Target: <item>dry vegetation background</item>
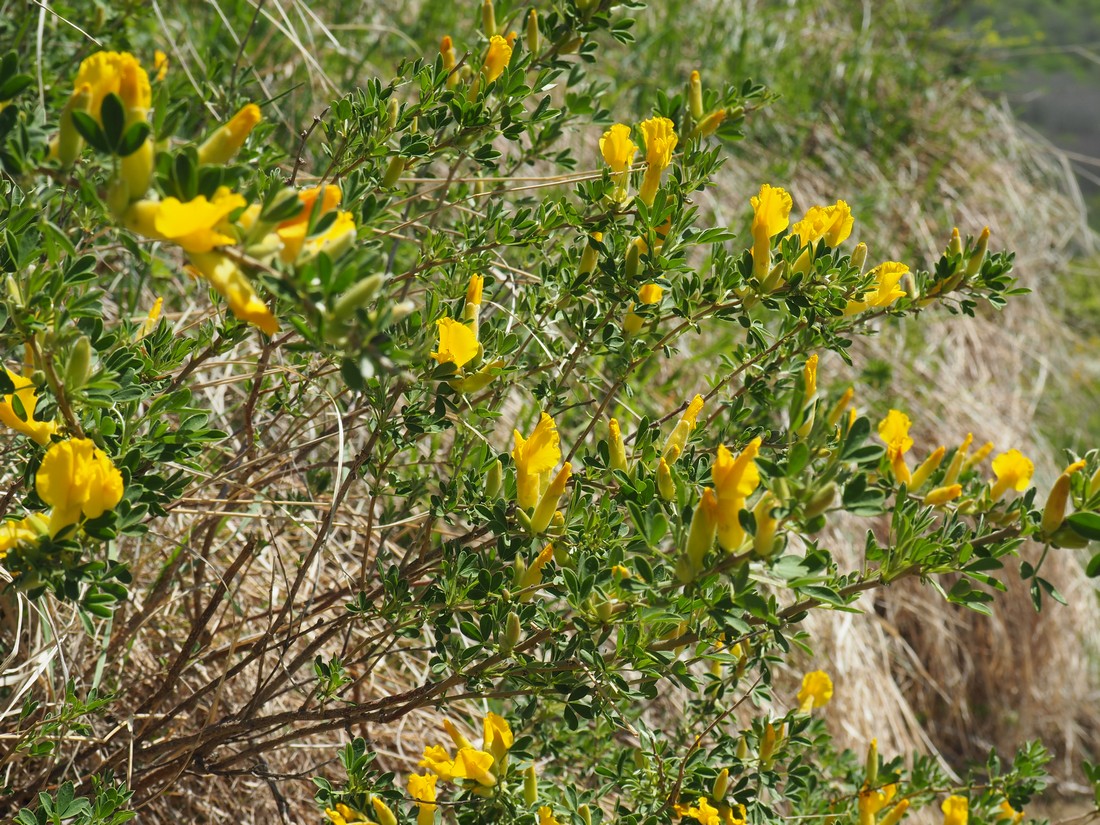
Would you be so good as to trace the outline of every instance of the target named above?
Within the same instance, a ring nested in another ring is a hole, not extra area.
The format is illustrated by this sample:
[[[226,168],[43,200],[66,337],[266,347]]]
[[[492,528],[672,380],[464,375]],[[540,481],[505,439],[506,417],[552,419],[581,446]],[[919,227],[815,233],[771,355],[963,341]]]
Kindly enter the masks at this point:
[[[1033,294],[972,318],[944,316],[921,326],[888,322],[850,368],[832,359],[820,368],[830,382],[861,375],[879,394],[859,399],[861,408],[901,407],[913,418],[918,451],[957,443],[967,434],[1036,456],[1055,456],[1039,396],[1054,391],[1069,414],[1089,355],[1062,321],[1060,278],[1094,243],[1074,179],[1059,152],[1017,125],[996,101],[983,100],[964,78],[935,72],[919,27],[921,9],[912,3],[671,1],[640,13],[636,47],[607,47],[608,107],[616,117],[642,111],[652,90],[681,82],[697,66],[712,83],[752,75],[785,96],[755,117],[703,206],[734,225],[747,221],[749,194],[765,179],[788,188],[798,208],[839,197],[853,204],[857,236],[878,256],[925,264],[944,247],[952,224],[973,235],[988,223],[997,242],[1017,252],[1017,275]],[[393,723],[366,719],[347,730],[318,723],[313,734],[252,756],[249,736],[205,755],[205,774],[185,757],[210,719],[275,715],[297,704],[314,655],[338,653],[355,663],[357,701],[411,691],[426,681],[424,650],[376,647],[385,629],[335,622],[338,631],[316,642],[308,633],[314,621],[340,614],[354,586],[347,576],[384,541],[413,546],[427,523],[422,514],[381,511],[371,496],[377,478],[333,488],[370,445],[369,429],[354,410],[341,416],[331,396],[296,396],[297,375],[274,349],[247,345],[228,361],[198,366],[203,405],[217,413],[212,425],[234,434],[217,472],[197,486],[144,539],[123,541],[118,551],[135,560],[134,579],[150,583],[99,638],[88,638],[66,607],[4,596],[4,636],[19,641],[0,661],[0,683],[12,691],[0,714],[12,715],[30,690],[63,695],[65,682],[98,683],[104,647],[130,646],[131,686],[123,701],[139,712],[110,729],[74,734],[73,758],[81,758],[80,738],[134,737],[150,704],[172,712],[168,729],[184,744],[160,754],[164,799],[142,821],[315,821],[309,777],[337,769],[327,762],[350,733],[367,736],[390,770],[408,771],[426,741],[437,739],[438,714],[416,712]],[[819,654],[813,664],[831,671],[838,687],[827,717],[840,739],[858,747],[877,735],[883,752],[928,751],[956,770],[992,745],[1008,754],[1022,739],[1041,738],[1054,752],[1059,794],[1073,801],[1088,794],[1076,772],[1082,757],[1100,751],[1100,694],[1094,634],[1100,618],[1093,586],[1070,551],[1057,551],[1045,568],[1070,605],[1050,605],[1037,616],[1012,570],[991,619],[956,608],[915,582],[863,597],[864,614],[818,615],[809,622]],[[330,97],[376,74],[386,79],[394,59],[431,51],[440,34],[475,22],[426,2],[344,4],[271,0],[260,4],[154,3],[158,41],[182,73],[211,62],[211,32],[239,47],[267,94],[293,89],[275,108],[295,133]],[[158,698],[163,662],[176,662],[179,629],[201,613],[219,580],[232,584],[207,624],[204,656],[181,663],[172,695]],[[250,418],[256,396],[284,386],[294,402],[268,421]],[[858,563],[863,536],[836,523],[829,536]],[[265,633],[285,641],[283,659],[261,654],[236,668]],[[292,625],[269,609],[293,589],[302,623]],[[595,134],[576,137],[581,169],[596,166]],[[200,305],[173,315],[182,330],[209,311]],[[685,352],[684,387],[707,370]],[[1038,463],[1040,489],[1053,478],[1053,464]],[[268,542],[256,555],[240,553],[257,536]],[[303,568],[287,564],[311,546]]]

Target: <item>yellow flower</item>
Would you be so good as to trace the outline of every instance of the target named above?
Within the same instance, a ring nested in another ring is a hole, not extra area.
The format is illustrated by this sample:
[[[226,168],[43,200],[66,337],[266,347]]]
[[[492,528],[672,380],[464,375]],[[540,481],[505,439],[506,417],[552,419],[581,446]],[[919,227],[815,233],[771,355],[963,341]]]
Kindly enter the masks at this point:
[[[163,81],[167,74],[170,62],[166,53],[160,50],[155,50],[154,55],[154,62],[155,80],[159,82]]]
[[[471,748],[463,748],[458,751],[452,772],[453,778],[469,779],[489,788],[496,784],[498,778],[490,771],[494,764],[494,757],[489,753]]]
[[[529,438],[524,439],[518,430],[514,430],[514,447],[512,455],[516,467],[517,485],[517,503],[524,510],[537,506],[540,493],[541,476],[551,471],[561,459],[560,441],[555,422],[547,413],[542,412],[539,423]]]
[[[760,187],[759,195],[750,199],[754,212],[751,230],[753,238],[753,275],[762,283],[770,271],[770,262],[771,248],[770,239],[787,228],[789,224],[789,216],[793,204],[791,196],[783,189],[765,184]]]
[[[503,72],[511,60],[513,49],[506,39],[498,35],[494,35],[491,39],[482,68],[482,73],[488,83],[494,82]]]
[[[14,386],[15,393],[0,398],[0,422],[21,433],[28,436],[41,445],[47,445],[58,426],[52,421],[39,421],[34,418],[38,397],[33,383],[30,379],[4,368],[5,373]],[[21,412],[16,410],[15,405],[16,398],[22,408]]]
[[[908,416],[897,410],[891,409],[878,426],[879,437],[886,444],[891,470],[895,478],[899,482],[908,484],[911,480],[911,475],[903,455],[912,447],[913,441],[908,435],[911,422]]]
[[[932,474],[941,464],[946,452],[946,447],[940,446],[923,462],[912,473],[909,488],[914,492],[920,489]]]
[[[22,543],[38,543],[48,533],[48,523],[42,514],[30,514],[19,520],[6,520],[0,523],[0,560],[7,556],[10,551]]]
[[[992,463],[992,468],[997,480],[992,484],[991,497],[993,501],[998,501],[1010,488],[1020,493],[1027,489],[1034,471],[1034,464],[1018,450],[1013,449],[996,456]]]
[[[356,823],[367,823],[369,822],[363,814],[342,803],[338,803],[335,809],[325,809],[326,815],[334,825],[353,825]]]
[[[674,462],[682,452],[690,433],[695,429],[697,418],[705,403],[703,397],[696,394],[688,405],[674,429],[667,440],[661,455],[670,463]]]
[[[639,293],[640,302],[644,305],[659,304],[663,297],[663,289],[660,285],[653,283],[647,283],[640,288]],[[631,335],[636,334],[641,328],[643,324],[643,318],[633,312],[633,303],[631,303],[623,322],[624,331]]]
[[[799,703],[799,712],[804,713],[810,713],[814,707],[823,707],[828,704],[833,695],[833,684],[828,674],[824,671],[819,670],[805,674],[803,678],[801,688],[796,697]]]
[[[883,308],[890,306],[898,299],[907,295],[906,291],[898,286],[904,275],[909,272],[909,268],[905,265],[898,262],[886,262],[875,268],[872,273],[876,275],[876,285],[869,291],[863,294],[859,301],[849,301],[845,309],[845,315],[853,315],[872,307]]]
[[[705,488],[695,509],[690,525],[684,554],[678,563],[677,572],[679,578],[685,584],[695,579],[703,569],[703,562],[714,543],[716,535],[718,518],[718,502],[713,488]]]
[[[838,200],[834,206],[815,206],[808,210],[803,219],[793,225],[791,232],[798,236],[801,245],[814,244],[823,237],[828,247],[835,248],[850,236],[854,223],[850,208],[844,201]]]
[[[804,385],[804,396],[807,403],[815,397],[817,390],[817,371],[819,358],[816,353],[810,356],[805,363],[803,371]]]
[[[430,353],[430,357],[436,360],[438,364],[452,363],[458,371],[477,356],[479,350],[479,346],[476,334],[468,325],[450,318],[442,318],[436,321],[439,337],[437,351]]]
[[[546,485],[532,514],[530,522],[533,534],[541,534],[549,527],[557,510],[557,506],[561,497],[572,474],[572,466],[570,462],[566,462],[550,482]],[[540,489],[542,484],[540,479]]]
[[[541,806],[538,810],[538,825],[562,825],[562,823],[554,816],[551,808],[547,806]]]
[[[896,794],[896,784],[889,784],[880,789],[872,789],[865,787],[859,791],[858,802],[861,823],[865,822],[865,817],[870,817],[872,823],[874,816],[891,802]]]
[[[220,294],[226,299],[234,315],[239,319],[257,327],[270,336],[279,330],[279,325],[277,320],[257,294],[251,282],[235,261],[225,255],[218,253],[192,253],[189,257],[196,271]]]
[[[438,807],[435,803],[437,799],[436,783],[439,777],[431,773],[422,775],[418,774],[410,774],[407,781],[407,789],[410,796],[416,801],[418,808],[417,825],[431,825],[434,821],[434,814]]]
[[[490,711],[485,717],[483,725],[484,729],[483,750],[492,754],[498,765],[513,744],[513,735],[507,720]]]
[[[711,472],[717,501],[717,538],[721,547],[730,552],[736,551],[744,541],[744,531],[740,524],[739,513],[745,506],[746,500],[760,484],[760,475],[755,461],[761,445],[761,438],[757,437],[751,441],[735,459],[725,445],[719,445],[716,460]]]
[[[91,96],[88,111],[102,126],[101,111],[102,101],[109,94],[119,95],[125,109],[148,110],[151,105],[151,88],[147,74],[135,57],[127,52],[100,51],[91,55],[81,63],[73,87],[79,90],[86,84]]]
[[[356,228],[352,212],[339,211],[335,220],[321,235],[307,239],[306,234],[318,200],[316,220],[335,210],[341,201],[342,193],[338,186],[330,184],[320,187],[311,187],[298,193],[303,208],[297,215],[279,224],[276,231],[284,245],[280,255],[284,262],[293,263],[303,256],[308,259],[324,251],[334,254],[336,250],[353,240]]]
[[[371,795],[370,801],[379,825],[398,825],[397,817],[385,802],[380,797]]]
[[[639,198],[648,206],[652,205],[661,181],[662,173],[670,164],[678,139],[673,130],[673,124],[670,119],[663,117],[655,117],[642,122],[640,128],[644,137],[647,165],[639,192]]]
[[[519,597],[520,601],[525,603],[530,601],[533,595],[533,589],[538,587],[542,582],[542,570],[554,556],[554,547],[553,543],[548,543],[524,572],[519,583],[519,590],[522,591]]]
[[[682,805],[678,803],[674,805],[674,810],[679,817],[692,817],[701,825],[723,825],[719,815],[719,810],[712,805],[707,797],[700,796],[695,805]]]
[[[999,806],[999,812],[996,816],[996,821],[1008,821],[1013,825],[1019,825],[1023,820],[1025,815],[1023,811],[1016,811],[1006,798]]]
[[[599,140],[599,146],[604,160],[613,172],[621,173],[629,169],[633,162],[633,158],[639,147],[631,140],[631,130],[629,126],[617,122],[609,128]]]
[[[944,814],[943,825],[967,825],[968,819],[968,800],[964,797],[957,795],[951,795],[942,804],[941,808]]]
[[[238,151],[254,128],[262,119],[262,113],[257,105],[249,103],[240,110],[227,122],[216,129],[198,149],[199,162],[205,164],[225,164]]]
[[[150,238],[175,243],[189,253],[206,253],[217,247],[235,243],[235,237],[228,233],[230,228],[226,219],[234,211],[247,205],[244,197],[221,186],[210,201],[203,195],[184,203],[171,196],[162,201],[140,200],[130,205],[124,217],[124,224],[133,231]]]
[[[49,447],[36,475],[36,490],[42,501],[52,507],[49,525],[50,536],[54,536],[64,528],[80,521],[82,516],[93,519],[116,506],[123,496],[123,480],[121,474],[106,455],[90,439],[74,438],[55,443]]]
[[[482,300],[484,281],[484,276],[475,274],[471,277],[467,287],[466,300],[466,305],[480,305]]]
[[[956,499],[962,494],[962,485],[956,484],[942,486],[932,490],[924,497],[923,504],[930,506],[939,506]]]

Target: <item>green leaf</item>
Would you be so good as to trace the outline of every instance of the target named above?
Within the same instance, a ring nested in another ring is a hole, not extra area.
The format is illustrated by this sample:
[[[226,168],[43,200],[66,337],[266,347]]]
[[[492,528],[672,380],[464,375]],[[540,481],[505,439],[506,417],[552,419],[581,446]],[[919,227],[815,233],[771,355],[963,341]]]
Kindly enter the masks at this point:
[[[125,157],[130,155],[137,151],[145,142],[148,138],[151,132],[151,128],[147,122],[143,121],[138,121],[126,129],[121,139],[117,145],[116,154],[121,157]]]
[[[1079,535],[1090,540],[1100,540],[1100,514],[1088,512],[1078,512],[1071,515],[1066,519],[1066,523]]]
[[[1100,553],[1096,553],[1089,562],[1086,568],[1086,573],[1088,577],[1093,578],[1100,576]]]
[[[31,85],[33,79],[30,75],[24,74],[19,74],[6,78],[0,85],[0,101],[6,101],[13,98],[27,87]]]
[[[103,131],[96,120],[84,111],[72,111],[71,115],[73,126],[85,141],[96,151],[100,153],[111,153],[111,147]]]
[[[101,106],[101,121],[104,135],[111,151],[116,151],[121,141],[125,125],[125,111],[121,99],[113,92],[104,97]]]

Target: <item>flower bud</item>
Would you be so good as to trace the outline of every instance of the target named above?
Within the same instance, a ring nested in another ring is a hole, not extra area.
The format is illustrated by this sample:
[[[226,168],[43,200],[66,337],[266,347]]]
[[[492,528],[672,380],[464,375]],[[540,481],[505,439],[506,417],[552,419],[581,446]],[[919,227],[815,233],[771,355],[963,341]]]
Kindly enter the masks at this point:
[[[612,417],[609,422],[609,438],[608,442],[609,452],[609,462],[611,469],[623,472],[628,472],[628,466],[626,457],[625,446],[618,421]]]
[[[545,532],[550,523],[557,508],[560,497],[564,494],[566,486],[572,474],[572,465],[567,461],[559,471],[540,498],[531,517],[531,529],[536,535]]]
[[[595,271],[598,261],[598,249],[590,243],[586,243],[582,252],[578,269],[578,274],[585,277]],[[594,232],[591,237],[597,242],[602,242],[603,237],[603,233],[599,232]]]
[[[942,446],[935,450],[932,454],[912,472],[909,487],[910,492],[916,492],[926,483],[929,478],[938,468],[942,462],[946,452],[946,448]]]
[[[383,800],[376,796],[371,796],[371,802],[379,825],[398,825],[398,821],[392,810],[387,806]]]
[[[382,180],[382,186],[385,188],[391,188],[396,185],[405,169],[406,162],[404,158],[395,155],[389,161]]]
[[[592,818],[590,806],[586,804],[583,804],[577,807],[577,812],[582,821],[583,825],[592,825]]]
[[[766,723],[764,732],[760,743],[759,754],[760,764],[762,769],[766,769],[770,768],[774,753],[779,740],[779,733],[773,724],[770,721]]]
[[[387,105],[387,128],[392,131],[396,128],[400,113],[400,104],[396,97],[391,96]]]
[[[990,231],[987,225],[983,230],[967,263],[966,269],[964,274],[966,278],[970,278],[980,273],[981,268],[987,254]]]
[[[877,738],[873,738],[869,744],[865,762],[865,786],[872,788],[877,786],[878,778],[878,757]]]
[[[492,0],[483,0],[481,11],[483,30],[486,37],[490,38],[498,34],[495,12]]]
[[[64,375],[64,384],[67,390],[73,391],[78,390],[85,385],[91,373],[91,365],[92,351],[90,340],[87,335],[81,335],[70,352]]]
[[[854,397],[854,389],[849,386],[830,410],[828,414],[827,421],[830,430],[836,427],[845,412],[851,404]]]
[[[528,51],[533,54],[537,54],[540,49],[540,36],[537,11],[532,8],[529,12],[526,23],[526,43]]]
[[[743,736],[741,736],[738,741],[735,756],[740,762],[744,762],[748,757],[749,752],[747,739]]]
[[[810,500],[805,509],[805,515],[807,519],[812,519],[823,514],[833,503],[835,499],[837,490],[837,484],[831,481],[820,489]]]
[[[536,769],[534,765],[530,765],[523,772],[524,781],[523,788],[524,801],[527,806],[532,806],[538,801],[537,778]]]
[[[499,648],[502,655],[509,656],[521,637],[521,630],[520,621],[518,615],[513,611],[508,614],[506,619],[505,630],[501,640]]]
[[[640,266],[641,245],[636,241],[628,247],[625,260],[624,273],[625,277],[628,282],[632,282],[637,278]]]
[[[664,501],[670,502],[676,499],[676,488],[674,480],[671,474],[670,468],[665,458],[660,457],[657,473],[657,487],[659,494]]]
[[[866,263],[868,252],[868,246],[864,243],[858,243],[852,253],[850,259],[851,266],[854,268],[862,275]]]
[[[953,256],[961,255],[963,251],[963,246],[960,234],[958,228],[954,227],[952,231],[952,235],[947,248],[946,254]]]
[[[754,508],[753,512],[756,524],[756,530],[753,540],[754,551],[758,558],[766,559],[773,553],[776,547],[776,535],[778,520],[771,515],[772,509],[778,505],[778,501],[773,493],[766,491],[761,497]]]
[[[262,112],[256,104],[248,103],[227,122],[216,129],[198,149],[198,159],[201,164],[226,164],[241,147],[251,132],[262,119]]]
[[[941,506],[959,497],[962,492],[962,485],[956,484],[942,486],[932,490],[924,497],[923,503],[928,506]]]
[[[708,137],[716,131],[726,119],[728,115],[728,111],[723,108],[712,112],[699,121],[692,134],[702,137]]]
[[[689,98],[689,107],[693,118],[698,121],[704,116],[704,107],[700,73],[697,71],[692,71],[690,78],[688,100]]]
[[[716,777],[712,787],[712,798],[716,801],[721,800],[725,795],[729,785],[729,772],[728,768],[723,768]]]
[[[943,485],[950,485],[956,483],[960,474],[965,461],[968,455],[970,446],[973,440],[973,434],[969,432],[954,455],[943,480]]]
[[[889,810],[883,818],[879,821],[878,825],[896,825],[902,818],[910,805],[910,800],[903,799]]]
[[[1084,467],[1085,462],[1079,461],[1067,467],[1054,484],[1049,494],[1043,511],[1040,529],[1041,535],[1045,538],[1052,536],[1062,524],[1069,498],[1071,480],[1071,476]]]
[[[342,323],[352,317],[356,310],[368,303],[380,289],[386,278],[385,273],[376,273],[359,281],[342,294],[336,301],[330,313],[331,321],[338,324]]]
[[[59,124],[59,132],[54,146],[57,158],[64,169],[71,166],[79,156],[83,148],[83,140],[72,121],[72,112],[76,111],[87,112],[90,106],[92,98],[91,85],[83,84],[80,89],[76,90],[67,102],[62,111]]]
[[[714,489],[706,488],[703,493],[695,509],[690,526],[685,553],[683,557],[684,564],[678,567],[677,573],[685,584],[693,580],[702,571],[704,558],[713,546],[716,539],[718,506]]]
[[[486,475],[485,488],[485,495],[489,498],[497,498],[502,487],[503,473],[503,465],[499,459],[494,461]]]

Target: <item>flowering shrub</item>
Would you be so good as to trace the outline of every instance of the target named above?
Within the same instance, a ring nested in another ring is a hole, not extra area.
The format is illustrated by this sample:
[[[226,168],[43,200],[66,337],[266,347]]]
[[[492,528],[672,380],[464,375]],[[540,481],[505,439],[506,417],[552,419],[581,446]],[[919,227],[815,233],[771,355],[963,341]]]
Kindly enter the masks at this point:
[[[274,103],[235,83],[216,109],[225,122],[205,123],[196,93],[164,55],[99,50],[68,72],[8,55],[0,64],[4,237],[0,419],[10,432],[0,553],[10,598],[72,608],[99,654],[90,673],[74,674],[57,709],[33,678],[6,717],[0,809],[22,823],[124,821],[138,805],[157,810],[180,777],[273,776],[268,761],[290,744],[347,730],[338,772],[317,770],[317,815],[331,822],[756,823],[794,816],[894,825],[919,808],[942,809],[945,825],[1019,819],[1044,782],[1044,748],[1032,743],[955,781],[931,758],[837,751],[822,719],[843,682],[802,626],[813,611],[853,610],[862,593],[916,578],[954,603],[987,613],[1002,571],[1029,537],[1056,553],[1100,537],[1100,462],[1093,453],[1071,463],[1047,492],[1030,487],[1033,464],[1015,449],[917,443],[901,409],[862,409],[842,367],[854,339],[934,308],[966,314],[1013,296],[1012,254],[990,250],[990,232],[951,238],[929,267],[849,241],[858,221],[846,203],[796,205],[778,181],[721,197],[740,212],[727,226],[698,204],[745,120],[770,100],[764,87],[694,72],[643,111],[608,113],[587,70],[611,40],[630,42],[630,3],[578,0],[501,11],[485,0],[481,29],[441,34],[439,46],[339,98],[294,140],[275,140]],[[414,763],[392,764],[355,728],[395,725],[414,713],[431,715],[441,731]],[[845,569],[821,535],[828,521],[866,535],[864,563]],[[793,696],[772,690],[776,673],[803,664],[799,649],[821,662]],[[1019,565],[1037,609],[1057,594],[1039,563]],[[203,392],[220,380],[248,387],[229,411]],[[251,570],[280,568],[263,598],[245,599]],[[415,682],[391,684],[402,656],[420,663]],[[154,624],[163,635],[145,656],[132,652]],[[200,489],[213,490],[208,509],[188,510]],[[480,748],[463,732],[481,722]],[[43,108],[29,89],[41,73]],[[284,516],[293,505],[318,517]]]

